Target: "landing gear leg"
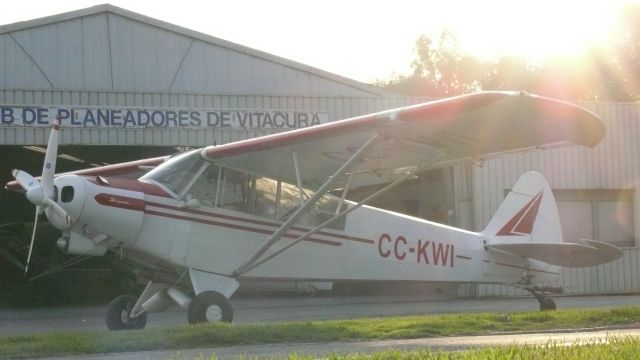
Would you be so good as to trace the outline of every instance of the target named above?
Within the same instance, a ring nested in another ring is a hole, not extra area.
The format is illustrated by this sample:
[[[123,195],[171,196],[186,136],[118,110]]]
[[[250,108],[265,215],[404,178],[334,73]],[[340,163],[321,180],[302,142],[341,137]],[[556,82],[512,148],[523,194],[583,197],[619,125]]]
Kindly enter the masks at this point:
[[[558,293],[562,293],[562,288],[558,288],[546,287],[542,288],[535,286],[533,287],[526,288],[526,290],[532,293],[534,297],[538,300],[539,304],[539,309],[542,311],[549,311],[556,310],[556,306],[555,301],[548,296],[551,292]]]
[[[115,298],[107,307],[105,317],[107,327],[111,330],[119,330],[142,329],[145,327],[147,320],[147,313],[143,312],[133,318],[132,311],[136,303],[136,298],[129,295],[123,295]]]

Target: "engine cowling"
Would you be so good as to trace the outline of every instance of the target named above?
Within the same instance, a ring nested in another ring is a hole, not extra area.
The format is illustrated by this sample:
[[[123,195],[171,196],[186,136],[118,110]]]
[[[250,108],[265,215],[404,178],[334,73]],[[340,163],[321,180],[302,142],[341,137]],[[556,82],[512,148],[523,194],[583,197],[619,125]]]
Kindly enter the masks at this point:
[[[106,249],[122,244],[129,245],[134,242],[142,225],[144,210],[144,192],[133,186],[132,190],[124,186],[114,187],[107,181],[69,174],[60,176],[55,179],[56,202],[74,219],[74,225],[64,233],[57,243],[58,247],[63,251],[70,254],[87,255],[103,255]],[[125,185],[137,184],[137,180],[132,180]]]
[[[108,248],[98,242],[102,239],[90,239],[74,231],[71,231],[68,237],[62,237],[57,240],[56,244],[58,248],[66,254],[98,256],[104,255]]]
[[[114,240],[118,243],[131,244],[135,241],[142,225],[145,204],[143,192],[109,185],[108,183],[102,184],[91,179],[85,179],[86,198],[82,212],[79,221],[91,227],[91,233],[88,237],[93,238],[94,234],[102,233],[108,235],[109,241]]]

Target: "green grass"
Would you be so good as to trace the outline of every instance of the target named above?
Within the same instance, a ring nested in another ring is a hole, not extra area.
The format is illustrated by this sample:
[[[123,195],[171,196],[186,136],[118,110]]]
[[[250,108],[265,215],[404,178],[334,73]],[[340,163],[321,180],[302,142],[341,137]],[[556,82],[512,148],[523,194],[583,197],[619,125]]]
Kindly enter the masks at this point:
[[[550,343],[540,346],[502,346],[453,352],[443,351],[432,351],[428,349],[416,351],[405,351],[391,350],[368,354],[333,354],[322,358],[330,360],[510,360],[514,359],[525,360],[590,360],[594,359],[609,360],[616,360],[637,359],[640,353],[640,339],[630,338],[613,337],[604,342],[593,341],[587,342],[581,342],[576,346],[567,346],[556,343]],[[313,356],[303,356],[292,354],[285,359],[292,360],[306,360],[317,359]],[[194,358],[198,360],[217,360],[217,356],[213,355],[209,357],[201,356]],[[176,354],[169,359],[186,359]],[[244,356],[237,359],[245,359]]]
[[[405,352],[393,350],[371,354],[348,354],[344,355],[336,354],[326,357],[331,360],[437,360],[510,360],[514,359],[549,360],[574,360],[579,359],[590,360],[594,359],[609,360],[637,359],[640,353],[640,340],[628,338],[610,338],[607,343],[600,343],[595,341],[577,346],[565,346],[561,344],[552,343],[541,346],[515,346],[494,347],[472,350],[453,352],[438,352],[427,350]],[[313,357],[290,355],[288,359],[293,360],[300,360],[313,359]]]
[[[390,339],[398,339],[461,335],[484,335],[500,332],[623,325],[640,323],[640,307],[626,307],[607,310],[560,310],[552,312],[477,313],[398,317],[260,324],[207,324],[195,326],[177,326],[136,331],[76,331],[2,337],[0,341],[0,358],[25,358],[60,355],[189,348],[260,344]]]

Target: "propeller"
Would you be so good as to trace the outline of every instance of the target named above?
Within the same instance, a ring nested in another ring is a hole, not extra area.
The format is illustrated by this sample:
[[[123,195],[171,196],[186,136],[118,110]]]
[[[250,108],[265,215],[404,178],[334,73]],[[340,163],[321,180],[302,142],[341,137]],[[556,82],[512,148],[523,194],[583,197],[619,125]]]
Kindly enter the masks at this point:
[[[64,209],[53,200],[54,196],[54,178],[59,138],[60,119],[56,117],[53,122],[45,156],[40,182],[25,171],[19,170],[13,170],[12,175],[20,185],[26,192],[27,199],[36,206],[35,218],[34,223],[25,270],[25,275],[28,271],[28,268],[34,245],[37,226],[40,214],[44,212],[51,223],[57,228],[63,230],[70,228],[72,223],[71,219]]]

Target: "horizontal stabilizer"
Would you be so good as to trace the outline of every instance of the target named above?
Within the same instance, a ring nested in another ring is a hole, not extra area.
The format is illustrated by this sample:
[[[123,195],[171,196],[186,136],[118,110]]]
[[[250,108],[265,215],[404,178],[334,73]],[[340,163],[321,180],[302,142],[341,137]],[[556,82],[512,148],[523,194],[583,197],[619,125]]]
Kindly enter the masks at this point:
[[[622,256],[622,251],[618,248],[612,245],[602,242],[592,240],[580,239],[578,243],[511,243],[490,245],[489,249],[541,261],[553,265],[565,267],[585,267],[598,265],[612,261]]]

